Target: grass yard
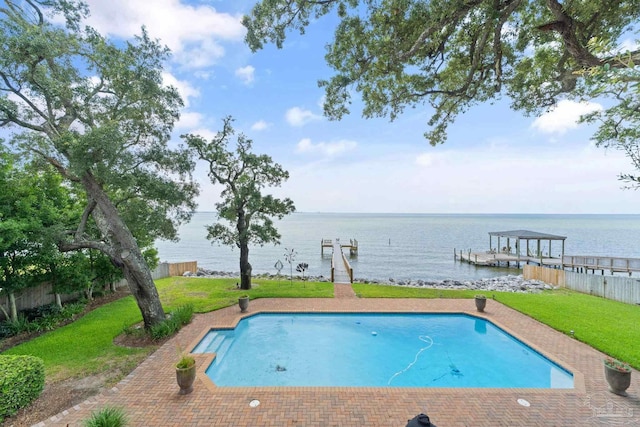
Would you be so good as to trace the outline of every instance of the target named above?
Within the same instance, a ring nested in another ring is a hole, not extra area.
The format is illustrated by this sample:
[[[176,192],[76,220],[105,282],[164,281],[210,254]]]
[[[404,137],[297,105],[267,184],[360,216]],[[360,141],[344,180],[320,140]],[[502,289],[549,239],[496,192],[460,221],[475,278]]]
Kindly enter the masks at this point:
[[[290,283],[288,279],[274,280],[252,279],[252,289],[247,291],[236,288],[237,279],[220,279],[177,277],[170,277],[155,281],[163,305],[168,311],[179,306],[187,304],[193,304],[195,312],[202,313],[208,312],[236,304],[239,296],[248,295],[251,299],[262,298],[333,298],[333,284],[325,282],[306,282],[294,281]]]
[[[140,322],[143,318],[133,298],[129,296],[97,308],[73,323],[7,350],[4,354],[25,354],[37,356],[44,360],[47,381],[56,381],[74,377],[85,376],[106,371],[115,367],[125,370],[130,366],[131,370],[149,354],[152,348],[144,349],[123,348],[113,344],[113,339],[121,333],[124,327]]]

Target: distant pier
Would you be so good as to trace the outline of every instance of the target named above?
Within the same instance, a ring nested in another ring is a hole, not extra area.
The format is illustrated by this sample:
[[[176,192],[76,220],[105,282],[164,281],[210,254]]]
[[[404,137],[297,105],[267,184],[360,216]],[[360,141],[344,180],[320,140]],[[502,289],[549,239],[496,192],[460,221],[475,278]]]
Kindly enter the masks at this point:
[[[349,284],[353,283],[353,270],[342,249],[345,248],[349,248],[351,255],[357,254],[357,241],[352,238],[349,244],[342,244],[339,239],[335,239],[335,241],[328,239],[323,239],[321,242],[321,251],[324,255],[324,247],[331,247],[333,251],[332,253],[331,268],[331,281],[335,284]]]
[[[615,273],[627,273],[630,277],[633,272],[640,272],[640,258],[634,258],[595,256],[577,256],[564,254],[564,244],[565,236],[559,236],[524,230],[513,230],[515,231],[489,232],[489,250],[484,252],[460,251],[454,250],[454,259],[472,264],[486,266],[509,266],[513,263],[518,269],[523,264],[535,264],[541,266],[549,266],[554,268],[569,269],[580,272],[597,271]],[[557,257],[550,256],[552,241],[561,241],[561,254]],[[548,242],[548,251],[541,250],[541,241]],[[530,248],[529,244],[531,240],[537,243],[536,248]],[[497,237],[497,246],[493,247],[493,237]],[[501,238],[506,241],[506,245],[500,247]],[[513,241],[515,248],[510,245]]]
[[[355,239],[350,239],[348,243],[341,243],[338,237],[335,242],[331,239],[321,239],[321,255],[324,255],[324,248],[332,248],[333,250],[335,244],[339,244],[341,248],[348,248],[351,256],[356,256],[358,253],[358,241]]]

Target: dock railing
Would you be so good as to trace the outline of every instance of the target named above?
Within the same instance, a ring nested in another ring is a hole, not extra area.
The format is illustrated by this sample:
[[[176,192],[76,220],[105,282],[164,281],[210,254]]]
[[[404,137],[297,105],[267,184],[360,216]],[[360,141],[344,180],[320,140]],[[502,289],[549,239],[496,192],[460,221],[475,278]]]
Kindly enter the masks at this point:
[[[335,276],[335,272],[334,259],[332,255],[331,260],[331,281],[333,284]]]
[[[350,283],[353,283],[353,269],[347,259],[344,253],[342,253],[342,258],[346,269],[349,275],[350,279]]]
[[[630,277],[633,272],[640,272],[640,258],[604,257],[606,256],[577,256],[565,255],[562,261],[564,268],[568,268],[588,271],[589,270],[596,271],[594,270],[608,271],[613,274],[615,272],[628,273]]]

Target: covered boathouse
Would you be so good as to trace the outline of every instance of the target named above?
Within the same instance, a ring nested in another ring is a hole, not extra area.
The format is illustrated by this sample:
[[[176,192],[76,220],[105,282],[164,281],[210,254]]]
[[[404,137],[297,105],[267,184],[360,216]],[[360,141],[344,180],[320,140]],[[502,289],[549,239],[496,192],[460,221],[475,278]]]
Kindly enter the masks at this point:
[[[519,267],[521,262],[553,266],[562,268],[565,247],[564,242],[567,237],[526,230],[512,230],[510,231],[501,231],[489,232],[489,250],[485,252],[469,252],[465,254],[461,250],[459,256],[460,260],[479,265],[495,265],[515,263]],[[552,241],[561,241],[559,257],[552,257]],[[545,246],[541,248],[541,242],[545,242]],[[531,241],[535,242],[532,246]]]

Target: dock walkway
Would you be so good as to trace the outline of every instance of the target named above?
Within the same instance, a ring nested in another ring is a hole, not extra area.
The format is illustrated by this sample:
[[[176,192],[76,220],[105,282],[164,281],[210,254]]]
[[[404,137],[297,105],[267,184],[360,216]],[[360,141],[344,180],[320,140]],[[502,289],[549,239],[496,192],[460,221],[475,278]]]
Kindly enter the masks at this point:
[[[332,280],[334,284],[348,284],[352,283],[352,270],[342,251],[342,246],[337,238],[333,245],[332,266]]]

